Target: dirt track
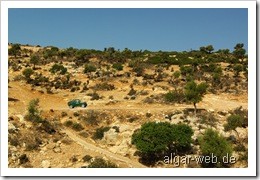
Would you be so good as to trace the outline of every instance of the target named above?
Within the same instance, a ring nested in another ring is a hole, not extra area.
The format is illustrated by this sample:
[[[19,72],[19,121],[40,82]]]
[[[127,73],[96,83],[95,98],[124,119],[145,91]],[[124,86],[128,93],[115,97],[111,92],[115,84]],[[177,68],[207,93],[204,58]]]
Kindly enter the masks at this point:
[[[84,149],[100,154],[102,157],[105,156],[110,159],[112,160],[116,160],[119,164],[121,162],[126,164],[128,167],[135,168],[143,168],[147,167],[135,161],[131,160],[127,158],[113,153],[109,151],[98,147],[83,140],[76,135],[72,132],[69,130],[65,129],[61,132],[63,132],[68,135],[68,137],[74,141],[78,144],[84,147]]]

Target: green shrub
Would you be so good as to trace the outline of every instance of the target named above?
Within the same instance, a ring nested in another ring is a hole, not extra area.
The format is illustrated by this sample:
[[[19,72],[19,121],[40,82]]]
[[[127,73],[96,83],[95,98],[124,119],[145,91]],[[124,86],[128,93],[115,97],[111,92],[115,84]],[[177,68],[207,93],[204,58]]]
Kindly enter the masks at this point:
[[[101,128],[97,128],[95,133],[94,134],[92,138],[96,140],[98,139],[102,139],[104,137],[104,133],[110,130],[110,127],[99,127]]]
[[[234,147],[234,151],[243,152],[245,152],[247,150],[245,146],[244,145],[239,143],[239,144]]]
[[[113,84],[110,84],[106,82],[102,83],[99,83],[94,86],[93,89],[97,91],[98,90],[103,90],[110,91],[116,88],[115,87]]]
[[[172,124],[165,122],[158,122],[160,123],[153,122],[149,122],[142,125],[140,129],[134,132],[132,136],[132,144],[136,145],[136,147],[141,153],[141,158],[145,163],[152,164],[159,160],[166,153],[175,152],[173,153],[180,154],[184,153],[190,149],[192,140],[191,136],[193,135],[193,131],[190,126],[183,124]]]
[[[180,91],[174,90],[176,91],[170,91],[164,95],[164,98],[166,102],[168,102],[173,103],[171,102],[179,103],[183,102],[185,100],[185,96],[183,92],[183,91],[178,90]]]
[[[106,161],[102,158],[98,158],[100,157],[96,158],[95,158],[93,162],[90,163],[90,165],[88,165],[88,168],[117,168],[117,165],[109,161]]]
[[[36,131],[42,132],[40,131],[44,131],[49,134],[54,134],[56,132],[55,128],[50,122],[45,119],[43,121],[42,119],[39,125],[38,125],[36,129],[38,130]]]
[[[35,74],[34,73],[34,72],[31,68],[27,68],[25,69],[24,69],[22,73],[26,79],[26,80],[30,80],[31,75]]]
[[[75,112],[72,114],[76,117],[80,116],[80,113],[79,112]]]
[[[207,162],[203,161],[202,166],[205,167],[228,167],[228,163],[223,162],[223,157],[228,155],[230,157],[232,154],[232,147],[230,143],[221,135],[217,134],[219,133],[211,129],[207,129],[204,134],[204,135],[199,137],[198,139],[199,141],[200,147],[202,154],[203,157],[210,156],[208,157],[212,157],[212,155],[216,156],[217,158],[218,163],[214,163],[213,159],[209,162]]]
[[[64,117],[68,115],[67,113],[63,111],[61,114],[62,117]]]
[[[54,74],[58,72],[63,75],[66,74],[67,70],[67,68],[66,68],[61,64],[55,64],[51,67],[50,72]]]
[[[89,155],[86,155],[81,159],[85,162],[89,162],[93,157]]]
[[[38,108],[39,108],[39,99],[34,99],[29,102],[28,110],[27,108],[28,112],[25,117],[25,119],[33,122],[40,123],[43,121],[41,115],[40,117],[40,112]]]
[[[79,135],[85,138],[87,138],[89,135],[89,133],[85,131],[81,132],[80,131]]]
[[[29,159],[26,154],[21,154],[23,155],[19,156],[20,164],[23,164],[29,162]]]
[[[96,92],[92,92],[94,93],[89,93],[86,95],[91,96],[91,99],[89,100],[98,100],[103,98]]]
[[[84,73],[95,72],[97,68],[93,65],[89,64],[86,64],[84,68]]]
[[[137,64],[133,67],[133,71],[137,74],[135,75],[138,76],[138,77],[143,75],[144,71],[144,64]]]
[[[128,93],[127,95],[131,96],[135,95],[137,91],[132,88],[131,89]]]
[[[81,120],[88,125],[97,125],[99,124],[98,113],[94,112],[96,111],[90,110],[92,111],[88,111],[90,112],[86,114],[88,115],[84,116],[84,115],[80,117]]]
[[[71,127],[73,124],[74,123],[70,120],[68,120],[63,124],[67,127]]]
[[[72,128],[73,129],[77,131],[80,131],[84,129],[84,127],[79,123],[73,123]]]
[[[119,127],[118,126],[114,126],[111,128],[115,129],[115,132],[119,133],[120,131]]]
[[[128,122],[132,123],[133,122],[139,119],[138,116],[131,116],[128,120]]]
[[[181,74],[180,71],[175,71],[173,74],[173,75],[175,79],[179,78]]]
[[[112,65],[113,68],[119,71],[123,70],[123,65],[120,63],[116,63]]]
[[[217,120],[213,113],[209,113],[205,112],[207,113],[202,113],[198,116],[199,120],[198,121],[199,123],[204,125],[204,124],[209,126],[214,127],[216,126]]]
[[[224,129],[225,131],[234,130],[238,127],[242,127],[242,126],[244,122],[243,118],[239,115],[232,114],[234,115],[230,115],[227,119],[227,123],[224,125]]]

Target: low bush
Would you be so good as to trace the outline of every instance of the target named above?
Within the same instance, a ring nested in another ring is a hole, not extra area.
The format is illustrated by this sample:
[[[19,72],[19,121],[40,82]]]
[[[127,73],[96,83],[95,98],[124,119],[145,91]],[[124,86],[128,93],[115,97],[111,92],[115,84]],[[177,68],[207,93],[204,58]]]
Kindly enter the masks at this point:
[[[127,95],[131,96],[136,95],[136,93],[137,91],[132,88],[131,89],[128,93]]]
[[[225,131],[234,130],[238,127],[242,127],[243,123],[243,118],[239,115],[238,115],[232,114],[234,115],[230,115],[227,119],[227,123],[224,125],[224,129]]]
[[[84,73],[95,72],[97,68],[93,65],[89,64],[86,64],[84,68]]]
[[[95,133],[94,134],[92,138],[95,140],[102,139],[104,137],[104,133],[110,130],[110,127],[99,127],[101,128],[97,128]]]
[[[102,83],[99,83],[94,86],[93,89],[97,91],[98,90],[103,90],[110,91],[115,89],[115,86],[112,84],[110,84],[106,82]]]
[[[82,158],[83,162],[89,162],[93,157],[89,155],[86,155]]]
[[[118,126],[114,126],[111,128],[115,129],[115,132],[119,133],[120,131],[119,127]]]
[[[54,64],[49,71],[54,74],[58,72],[63,75],[66,74],[67,70],[67,68],[66,68],[61,64]]]
[[[91,99],[89,100],[98,100],[103,98],[96,92],[92,92],[94,93],[89,93],[86,95],[91,96]]]
[[[67,113],[63,111],[61,114],[61,117],[64,117],[68,115]]]
[[[67,127],[71,127],[73,124],[74,123],[70,120],[68,120],[63,124]]]
[[[84,127],[79,123],[73,123],[72,125],[72,129],[74,129],[76,131],[80,131],[84,129]]]
[[[90,163],[90,165],[88,165],[88,168],[117,168],[117,165],[109,161],[107,161],[102,158],[98,158],[100,157],[96,158],[95,158],[93,162]]]
[[[84,131],[82,132],[80,132],[79,135],[85,138],[87,138],[89,136],[88,132]]]
[[[116,63],[112,65],[113,68],[119,71],[123,70],[123,65],[120,63]]]
[[[81,120],[88,125],[97,125],[99,124],[98,113],[96,113],[96,112],[92,110],[88,112],[86,116],[85,115],[81,116],[80,117]]]
[[[19,156],[20,164],[24,164],[30,161],[29,160],[29,159],[27,155],[25,154],[21,154],[23,155]]]
[[[173,103],[181,103],[185,101],[185,96],[183,92],[184,91],[178,90],[180,91],[174,90],[176,91],[170,91],[164,95],[164,98],[166,102]]]

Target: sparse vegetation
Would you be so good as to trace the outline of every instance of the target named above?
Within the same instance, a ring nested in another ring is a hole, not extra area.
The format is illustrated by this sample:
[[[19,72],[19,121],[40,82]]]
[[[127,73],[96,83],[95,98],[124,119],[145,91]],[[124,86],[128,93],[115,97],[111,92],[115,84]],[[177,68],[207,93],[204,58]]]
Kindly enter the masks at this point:
[[[96,157],[93,162],[92,161],[88,167],[89,168],[117,168],[117,165],[109,161],[104,160],[103,158],[97,157]]]
[[[110,84],[106,82],[103,83],[100,83],[96,84],[93,88],[95,91],[100,90],[110,91],[116,88],[115,87],[113,84]]]
[[[238,163],[232,164],[220,163],[216,164],[203,162],[201,167],[247,167],[248,153],[248,111],[246,105],[248,89],[248,58],[243,43],[238,43],[232,52],[228,49],[215,50],[212,45],[203,46],[198,50],[194,50],[179,52],[171,51],[167,52],[161,51],[154,52],[146,50],[142,51],[133,51],[129,49],[121,50],[108,46],[104,51],[89,49],[79,49],[73,48],[61,49],[52,46],[46,47],[40,47],[9,44],[8,72],[8,104],[11,114],[8,120],[8,143],[10,167],[29,167],[35,163],[31,158],[33,153],[38,161],[39,154],[57,153],[57,159],[63,156],[69,158],[61,158],[59,163],[67,166],[67,161],[75,167],[84,163],[83,167],[119,167],[104,159],[95,157],[99,152],[86,155],[70,135],[69,131],[87,143],[95,145],[117,156],[129,157],[129,161],[138,162],[133,156],[139,156],[139,162],[150,167],[172,167],[172,165],[163,164],[164,157],[172,152],[176,156],[192,155],[203,157],[212,153],[220,159],[228,153],[238,156]],[[90,105],[85,109],[70,109],[66,102],[75,98],[83,98]],[[50,160],[51,167],[58,166],[57,162]],[[192,164],[187,167],[200,167],[200,164]],[[23,118],[25,107],[27,111]],[[40,99],[28,99],[37,97]]]

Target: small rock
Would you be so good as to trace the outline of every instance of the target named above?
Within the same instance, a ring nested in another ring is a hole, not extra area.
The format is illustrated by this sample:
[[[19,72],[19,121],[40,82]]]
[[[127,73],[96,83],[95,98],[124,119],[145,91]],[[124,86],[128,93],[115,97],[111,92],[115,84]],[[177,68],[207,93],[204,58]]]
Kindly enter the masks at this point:
[[[61,153],[61,149],[62,148],[56,147],[52,150],[56,153]]]
[[[57,146],[55,144],[51,143],[46,145],[47,149],[51,149],[50,150],[55,148]]]
[[[50,162],[47,160],[43,160],[41,163],[42,168],[50,168],[51,166],[50,167]]]

